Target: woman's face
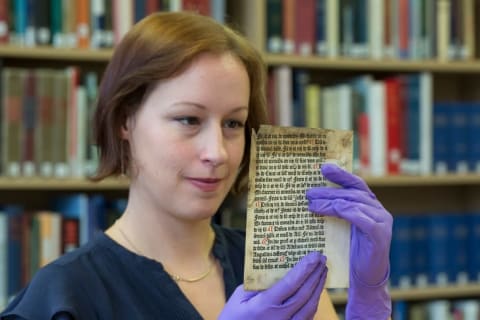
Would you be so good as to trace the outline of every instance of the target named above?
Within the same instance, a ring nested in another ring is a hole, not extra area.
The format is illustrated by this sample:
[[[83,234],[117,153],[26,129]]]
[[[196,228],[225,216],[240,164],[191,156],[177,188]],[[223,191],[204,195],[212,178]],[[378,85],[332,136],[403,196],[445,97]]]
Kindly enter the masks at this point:
[[[123,135],[130,142],[132,154],[132,182],[130,192],[132,196],[142,199],[142,206],[148,206],[156,212],[160,212],[180,218],[193,220],[208,218],[214,214],[230,189],[236,178],[245,148],[245,124],[247,119],[250,90],[248,74],[239,59],[229,54],[216,55],[210,54],[203,54],[193,62],[187,70],[178,76],[162,82],[155,87],[143,103],[138,112],[128,123]]]

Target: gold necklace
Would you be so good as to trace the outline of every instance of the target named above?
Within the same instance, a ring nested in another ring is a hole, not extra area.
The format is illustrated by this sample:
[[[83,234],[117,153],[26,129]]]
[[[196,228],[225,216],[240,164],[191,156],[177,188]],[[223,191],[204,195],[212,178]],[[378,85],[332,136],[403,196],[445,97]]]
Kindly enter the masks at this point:
[[[176,274],[169,273],[164,266],[164,270],[174,281],[179,282],[185,282],[190,283],[197,282],[205,278],[209,275],[213,268],[214,263],[211,262],[208,268],[205,272],[198,276],[193,278],[185,278],[180,276]],[[117,221],[115,224],[117,225],[117,228],[124,239],[131,247],[134,251],[140,255],[145,256],[133,243],[127,236]]]

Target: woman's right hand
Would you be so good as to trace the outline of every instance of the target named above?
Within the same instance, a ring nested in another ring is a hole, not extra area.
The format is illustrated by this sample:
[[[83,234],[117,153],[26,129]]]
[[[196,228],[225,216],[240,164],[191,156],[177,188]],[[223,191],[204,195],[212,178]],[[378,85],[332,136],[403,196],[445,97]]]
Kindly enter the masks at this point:
[[[263,291],[245,291],[242,284],[238,287],[227,302],[218,319],[222,320],[267,319],[312,319],[317,311],[320,296],[323,290],[327,274],[326,257],[318,252],[312,252],[301,259],[284,277],[271,287]]]

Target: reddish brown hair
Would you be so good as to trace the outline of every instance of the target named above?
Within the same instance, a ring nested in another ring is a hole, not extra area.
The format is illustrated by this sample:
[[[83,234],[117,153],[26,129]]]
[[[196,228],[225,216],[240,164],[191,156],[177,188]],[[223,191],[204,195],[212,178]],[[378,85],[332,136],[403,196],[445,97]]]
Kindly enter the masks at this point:
[[[185,70],[200,54],[208,52],[216,54],[230,53],[239,58],[244,65],[250,79],[250,88],[249,111],[245,131],[246,144],[239,174],[232,191],[239,192],[245,189],[248,175],[251,133],[252,129],[258,130],[259,125],[267,122],[265,94],[265,81],[266,67],[258,51],[242,36],[228,27],[218,23],[212,18],[188,12],[163,12],[150,15],[139,22],[127,33],[116,48],[103,76],[99,91],[98,103],[94,118],[95,139],[99,150],[100,161],[97,173],[92,179],[97,181],[109,176],[122,174],[125,168],[130,168],[130,151],[127,143],[120,136],[121,128],[129,118],[135,115],[150,89],[162,80],[172,78]]]

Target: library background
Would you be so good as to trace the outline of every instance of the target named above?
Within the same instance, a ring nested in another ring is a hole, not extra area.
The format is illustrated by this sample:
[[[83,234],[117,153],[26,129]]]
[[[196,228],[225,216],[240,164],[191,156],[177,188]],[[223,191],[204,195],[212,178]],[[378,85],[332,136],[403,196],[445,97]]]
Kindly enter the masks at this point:
[[[478,319],[480,304],[480,252],[475,245],[480,240],[480,89],[480,1],[470,0],[129,0],[122,1],[94,0],[67,1],[63,0],[0,0],[0,133],[0,311],[41,266],[84,243],[115,220],[125,207],[128,183],[125,179],[112,179],[98,183],[89,182],[86,177],[96,170],[96,152],[92,143],[90,118],[102,72],[108,62],[115,44],[130,27],[143,16],[156,11],[195,10],[236,28],[248,37],[263,54],[269,74],[267,91],[269,114],[274,124],[345,129],[354,131],[355,172],[363,177],[395,219],[391,251],[391,291],[395,319]],[[244,228],[245,198],[228,198],[215,218],[222,224]],[[340,313],[347,300],[346,292],[331,291],[332,298]]]

